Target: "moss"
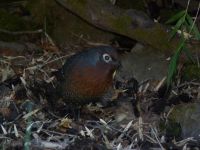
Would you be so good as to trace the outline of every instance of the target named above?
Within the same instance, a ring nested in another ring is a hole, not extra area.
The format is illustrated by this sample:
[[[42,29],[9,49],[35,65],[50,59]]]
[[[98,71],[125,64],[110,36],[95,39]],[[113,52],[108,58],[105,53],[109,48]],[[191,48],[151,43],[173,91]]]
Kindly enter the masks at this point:
[[[32,29],[36,29],[37,26],[30,20],[26,20],[21,16],[15,15],[17,14],[12,14],[7,11],[3,9],[0,9],[0,28],[9,30],[13,31],[24,30]]]
[[[120,8],[127,9],[131,9],[144,10],[145,12],[144,2],[143,1],[133,0],[118,0],[116,3],[116,5],[120,7]]]
[[[172,113],[170,114],[169,118],[174,121],[177,122],[181,122],[186,116],[186,115],[190,114],[196,110],[196,106],[192,104],[184,105],[186,104],[181,104],[179,105],[178,105],[174,108]]]
[[[11,13],[5,9],[0,9],[0,29],[11,31],[19,31],[32,30],[37,29],[37,25],[30,20],[27,20],[23,18],[24,17],[13,13]],[[5,33],[1,33],[0,36],[0,40],[9,41],[17,40],[20,37],[11,35]]]
[[[180,123],[176,122],[173,120],[169,119],[166,124],[166,121],[161,121],[159,125],[160,130],[161,132],[166,134],[168,138],[169,137],[173,138],[175,137],[176,139],[181,137],[182,129],[180,125]]]
[[[71,4],[67,7],[71,6],[69,7],[73,8],[71,9],[74,10],[72,9],[77,10],[78,14],[80,14],[80,17],[82,15],[86,15],[88,11],[88,9],[90,9],[87,4],[87,0],[67,0],[69,1],[65,3]]]
[[[197,137],[198,139],[199,135],[198,132],[195,131],[199,131],[200,121],[199,123],[200,113],[200,105],[197,101],[197,103],[183,103],[175,106],[170,114],[168,118],[170,122],[171,121],[180,124],[182,132],[181,134],[183,138],[190,137]]]
[[[167,136],[171,137],[180,138],[181,137],[181,133],[182,133],[181,127],[179,123],[175,122],[169,120],[166,126],[166,132]]]
[[[115,12],[117,14],[113,16],[112,15],[111,13],[110,16],[107,16],[106,22],[109,22],[110,25],[107,25],[114,29],[114,31],[117,31],[117,33],[127,36],[127,34],[130,38],[135,39],[138,41],[152,45],[156,45],[157,49],[161,51],[165,51],[169,52],[174,49],[176,45],[171,45],[171,43],[167,42],[169,38],[166,33],[163,26],[157,23],[154,24],[147,21],[145,23],[145,18],[142,21],[140,18],[132,18],[126,14],[123,15],[123,11]],[[141,14],[141,18],[142,17],[146,17],[142,14]],[[139,24],[137,25],[132,23],[136,23],[135,22]],[[140,15],[140,14],[136,14],[135,16],[137,17],[137,15]],[[130,33],[130,28],[132,28],[131,32]],[[132,20],[134,19],[138,20],[136,21]],[[149,38],[152,37],[153,35],[153,38]],[[117,15],[117,19],[116,17]]]
[[[18,17],[10,15],[9,13],[4,10],[0,10],[0,27],[1,29],[14,30],[12,31],[18,30],[22,27],[25,25],[20,21],[20,19]]]
[[[116,20],[110,19],[107,20],[110,21],[111,26],[116,29],[119,33],[122,32],[122,34],[125,30],[126,32],[127,25],[128,27],[131,23],[131,17],[127,16],[119,16]]]
[[[44,0],[35,0],[33,1],[29,1],[27,5],[27,9],[30,10],[32,18],[36,24],[38,24],[43,27],[45,22],[46,27],[46,31],[54,41],[55,43],[63,45],[70,45],[81,44],[79,43],[84,41],[82,39],[88,40],[92,40],[94,42],[99,42],[106,43],[112,39],[113,35],[100,30],[83,21],[83,20],[76,16],[59,5],[53,0],[48,0],[48,2]],[[79,10],[81,11],[80,15],[86,15],[88,14],[87,9],[87,2],[86,0],[76,1],[73,0],[69,1],[71,7],[75,7],[79,12]]]
[[[76,9],[77,8],[79,10],[84,9],[82,8],[87,8],[87,0],[81,0],[77,2],[78,1],[72,0],[71,0],[71,4],[72,2]],[[85,9],[83,10],[85,11]],[[87,9],[86,11],[88,11]],[[85,12],[85,13],[86,13],[87,12]]]
[[[29,1],[26,6],[26,10],[27,9],[30,11],[32,18],[35,23],[36,24],[40,26],[40,28],[44,28],[44,25],[47,33],[51,32],[55,26],[55,20],[58,20],[58,18],[55,18],[54,12],[55,13],[58,11],[54,9],[55,1],[51,0],[48,0],[48,2],[45,0],[35,0],[33,1]]]

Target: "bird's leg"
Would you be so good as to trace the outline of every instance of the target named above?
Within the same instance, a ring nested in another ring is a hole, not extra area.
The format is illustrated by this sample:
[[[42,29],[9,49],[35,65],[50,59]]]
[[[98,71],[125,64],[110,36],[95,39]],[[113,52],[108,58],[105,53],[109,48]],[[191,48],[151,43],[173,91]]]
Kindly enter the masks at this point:
[[[74,105],[70,104],[66,106],[66,109],[69,114],[70,114],[71,118],[72,118],[76,121],[78,121],[80,118],[81,107]]]
[[[72,114],[75,121],[77,121],[81,118],[80,117],[81,108],[76,106],[73,108],[72,109]]]

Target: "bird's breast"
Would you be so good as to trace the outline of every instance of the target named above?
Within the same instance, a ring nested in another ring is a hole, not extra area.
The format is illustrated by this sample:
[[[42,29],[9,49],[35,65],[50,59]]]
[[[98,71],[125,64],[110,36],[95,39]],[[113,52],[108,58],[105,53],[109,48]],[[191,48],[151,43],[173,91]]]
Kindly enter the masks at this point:
[[[81,68],[73,70],[68,78],[69,81],[67,82],[66,86],[66,90],[68,90],[68,93],[71,93],[71,97],[74,97],[74,99],[81,97],[84,98],[92,98],[101,97],[108,89],[112,84],[112,73],[106,72],[107,71],[102,71],[102,69],[107,69],[105,68],[98,68],[97,70],[97,67],[83,67],[85,68]]]

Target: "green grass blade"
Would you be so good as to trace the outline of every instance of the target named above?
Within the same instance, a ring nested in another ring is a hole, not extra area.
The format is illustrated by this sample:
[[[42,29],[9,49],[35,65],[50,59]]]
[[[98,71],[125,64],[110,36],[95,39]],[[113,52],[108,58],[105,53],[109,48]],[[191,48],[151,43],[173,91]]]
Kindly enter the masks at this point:
[[[189,34],[190,29],[191,31],[191,27],[190,23],[186,20],[184,24],[185,24],[186,30]]]
[[[175,15],[170,18],[170,19],[166,21],[166,24],[168,24],[176,22],[178,19],[179,21],[179,18],[183,17],[185,14],[185,10],[184,10],[182,11],[181,11]]]
[[[178,52],[177,54],[173,56],[170,62],[167,76],[167,81],[166,79],[167,83],[168,88],[172,82],[172,81],[174,77],[175,72],[176,74],[177,62]]]
[[[193,22],[194,22],[193,19],[188,14],[186,14],[186,19],[188,22],[189,23],[189,28],[190,28],[190,30],[192,30],[192,32],[194,35],[196,39],[200,40],[200,33],[197,27],[196,24],[194,24],[193,28],[192,28]],[[191,28],[192,28],[192,29]]]
[[[167,77],[166,82],[167,80],[167,84],[168,88],[170,86],[175,75],[177,70],[177,63],[179,59],[180,55],[185,43],[185,42],[184,38],[179,45],[179,46],[176,51],[174,55],[173,55],[169,65]]]
[[[171,32],[170,35],[169,40],[172,39],[177,32],[178,28],[179,30],[181,26],[185,21],[185,17],[183,15],[183,17],[179,19],[179,20],[176,24],[174,28]]]

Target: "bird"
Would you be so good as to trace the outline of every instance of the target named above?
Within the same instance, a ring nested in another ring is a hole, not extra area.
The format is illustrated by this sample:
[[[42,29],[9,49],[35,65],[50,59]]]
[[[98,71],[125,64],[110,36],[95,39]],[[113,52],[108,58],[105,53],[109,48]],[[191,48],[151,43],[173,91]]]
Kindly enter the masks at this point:
[[[119,55],[116,48],[109,46],[98,46],[96,47],[90,48],[83,50],[68,58],[62,67],[59,71],[60,76],[58,81],[60,86],[57,88],[60,92],[65,102],[75,105],[83,105],[92,102],[100,100],[103,95],[112,87],[113,81],[113,74],[121,65],[119,58]]]

